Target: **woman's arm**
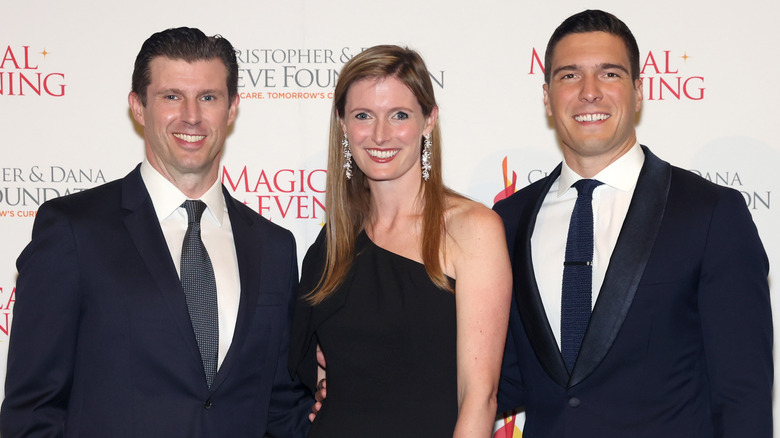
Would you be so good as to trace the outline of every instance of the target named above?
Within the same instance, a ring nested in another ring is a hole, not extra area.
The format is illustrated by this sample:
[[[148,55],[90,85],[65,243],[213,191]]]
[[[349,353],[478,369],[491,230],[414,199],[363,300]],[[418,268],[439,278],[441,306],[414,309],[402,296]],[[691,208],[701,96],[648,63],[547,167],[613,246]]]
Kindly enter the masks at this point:
[[[482,205],[467,200],[466,208],[450,217],[448,224],[448,250],[456,280],[457,354],[457,368],[459,415],[454,434],[455,438],[472,437],[487,438],[491,436],[497,408],[496,397],[508,323],[508,316],[511,297],[512,275],[502,222],[496,214]]]

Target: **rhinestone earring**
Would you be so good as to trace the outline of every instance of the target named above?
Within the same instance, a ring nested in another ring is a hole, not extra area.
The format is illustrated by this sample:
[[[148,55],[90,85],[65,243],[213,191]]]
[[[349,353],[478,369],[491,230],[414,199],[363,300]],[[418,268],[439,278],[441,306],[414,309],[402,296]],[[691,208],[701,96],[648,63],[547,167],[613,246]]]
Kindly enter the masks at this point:
[[[422,178],[427,182],[430,176],[431,166],[430,162],[431,154],[432,141],[431,140],[431,133],[424,135],[423,149],[421,162],[422,166]]]
[[[343,154],[345,161],[343,166],[347,180],[350,180],[352,176],[352,156],[348,139],[345,132],[342,140],[341,145],[343,150]]]

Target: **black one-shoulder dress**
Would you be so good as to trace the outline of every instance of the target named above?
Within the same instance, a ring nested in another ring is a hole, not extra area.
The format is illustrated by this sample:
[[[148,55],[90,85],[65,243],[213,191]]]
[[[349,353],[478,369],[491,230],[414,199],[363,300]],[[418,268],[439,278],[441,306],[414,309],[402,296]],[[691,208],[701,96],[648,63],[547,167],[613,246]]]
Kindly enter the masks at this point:
[[[452,437],[457,416],[456,334],[455,298],[452,293],[437,288],[431,281],[423,265],[383,249],[374,244],[364,232],[357,239],[355,263],[343,286],[322,303],[313,307],[300,300],[297,305],[292,350],[293,367],[310,387],[316,384],[314,350],[319,342],[327,360],[327,396],[308,436],[315,438],[386,437]],[[322,234],[306,255],[301,280],[301,295],[307,293],[318,282],[324,256],[324,241]]]

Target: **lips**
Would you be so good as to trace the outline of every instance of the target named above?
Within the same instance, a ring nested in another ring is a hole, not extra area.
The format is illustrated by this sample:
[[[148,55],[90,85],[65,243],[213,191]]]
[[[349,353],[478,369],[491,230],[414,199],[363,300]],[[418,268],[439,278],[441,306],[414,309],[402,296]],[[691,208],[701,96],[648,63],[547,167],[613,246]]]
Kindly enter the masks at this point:
[[[612,117],[608,114],[604,113],[591,113],[589,114],[579,114],[574,116],[574,120],[578,122],[593,122],[602,121]]]
[[[202,140],[207,136],[203,135],[192,135],[180,133],[174,133],[173,136],[179,139],[189,143],[194,143],[198,142]]]

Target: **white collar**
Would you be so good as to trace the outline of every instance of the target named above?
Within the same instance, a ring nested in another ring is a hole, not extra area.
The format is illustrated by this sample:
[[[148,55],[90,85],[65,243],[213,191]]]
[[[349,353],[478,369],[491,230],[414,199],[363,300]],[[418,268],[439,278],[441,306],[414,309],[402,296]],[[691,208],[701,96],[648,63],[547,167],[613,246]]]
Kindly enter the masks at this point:
[[[644,152],[637,142],[623,155],[603,169],[593,177],[606,185],[619,190],[627,192],[633,190],[644,162]],[[562,196],[574,183],[583,178],[568,166],[564,159],[562,166],[558,187],[557,197]]]
[[[150,165],[147,159],[143,160],[140,171],[143,181],[151,198],[158,220],[161,222],[176,212],[185,200],[190,199],[171,182]],[[225,208],[225,201],[222,192],[222,187],[218,178],[214,183],[200,198],[207,206],[207,211],[212,219],[220,226],[222,225]]]

